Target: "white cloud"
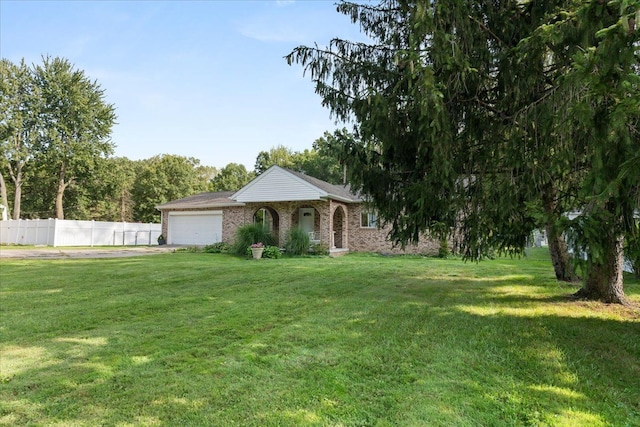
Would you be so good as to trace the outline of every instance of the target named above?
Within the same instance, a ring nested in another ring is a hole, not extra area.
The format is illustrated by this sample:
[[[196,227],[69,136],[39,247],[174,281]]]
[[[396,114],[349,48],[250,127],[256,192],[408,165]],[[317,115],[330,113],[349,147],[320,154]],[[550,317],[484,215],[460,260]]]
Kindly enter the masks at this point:
[[[289,42],[300,43],[305,42],[309,36],[302,31],[291,27],[279,26],[276,27],[268,25],[256,25],[254,22],[253,26],[249,24],[238,29],[240,34],[248,38],[264,42]]]

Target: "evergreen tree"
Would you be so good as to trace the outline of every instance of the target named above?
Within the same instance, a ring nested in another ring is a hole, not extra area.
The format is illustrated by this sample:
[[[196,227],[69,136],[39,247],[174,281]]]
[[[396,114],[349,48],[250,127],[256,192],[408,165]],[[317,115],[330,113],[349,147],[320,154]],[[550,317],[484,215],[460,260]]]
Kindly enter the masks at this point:
[[[301,62],[316,84],[316,91],[338,120],[353,121],[355,137],[343,143],[352,183],[371,199],[383,220],[393,225],[391,235],[399,245],[417,240],[423,231],[445,238],[457,228],[461,233],[460,247],[466,257],[476,260],[492,250],[521,253],[533,228],[545,226],[553,239],[552,254],[563,254],[562,232],[571,230],[573,246],[587,254],[586,283],[577,296],[624,303],[621,268],[622,238],[633,232],[633,210],[638,208],[637,198],[628,197],[639,188],[640,172],[636,169],[622,175],[619,166],[635,159],[640,149],[637,124],[639,112],[638,43],[640,33],[635,27],[639,6],[638,1],[612,2],[593,1],[499,2],[418,1],[388,0],[377,5],[340,3],[337,10],[350,16],[372,41],[365,43],[334,39],[327,48],[299,46],[287,57],[288,63]],[[574,221],[568,221],[563,214],[573,208],[583,213]],[[553,259],[562,271],[565,260]]]

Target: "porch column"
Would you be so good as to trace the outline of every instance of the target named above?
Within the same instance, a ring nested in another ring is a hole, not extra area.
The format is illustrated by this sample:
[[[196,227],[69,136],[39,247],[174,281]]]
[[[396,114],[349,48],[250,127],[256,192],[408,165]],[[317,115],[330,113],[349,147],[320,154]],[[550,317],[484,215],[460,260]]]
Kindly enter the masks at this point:
[[[334,205],[333,200],[330,199],[327,208],[327,212],[323,212],[321,215],[321,221],[320,225],[321,229],[321,240],[331,248],[334,243],[333,238],[334,231],[333,230],[333,215]]]
[[[346,249],[349,247],[349,214],[348,205],[344,204],[346,205],[343,205],[343,213],[344,217],[343,219],[342,240],[342,247]]]
[[[292,205],[288,204],[281,208],[280,217],[279,242],[280,246],[283,246],[286,241],[287,234],[291,228],[292,224],[291,222],[293,210]]]

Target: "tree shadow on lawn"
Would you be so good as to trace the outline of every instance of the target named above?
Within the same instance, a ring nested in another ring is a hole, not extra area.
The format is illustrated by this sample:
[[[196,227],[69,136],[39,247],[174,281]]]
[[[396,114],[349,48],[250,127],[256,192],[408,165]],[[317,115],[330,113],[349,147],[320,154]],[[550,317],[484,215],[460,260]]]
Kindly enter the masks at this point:
[[[391,317],[398,334],[390,341],[387,327],[380,327],[381,312],[366,313],[362,322],[335,325],[346,329],[341,341],[324,342],[323,333],[291,346],[287,355],[272,353],[267,346],[257,357],[245,357],[257,341],[274,342],[273,330],[240,344],[232,351],[218,351],[203,341],[199,348],[184,348],[176,352],[153,355],[132,355],[132,348],[114,349],[115,343],[102,336],[50,339],[12,377],[5,379],[0,424],[67,423],[199,424],[222,425],[222,420],[250,425],[319,425],[343,421],[346,426],[363,421],[368,425],[426,423],[433,425],[471,424],[536,425],[637,425],[640,420],[640,363],[638,324],[590,318],[543,317],[531,318],[500,315],[478,316],[454,309],[436,325],[407,323]],[[359,347],[361,355],[341,354],[340,346]],[[235,365],[231,370],[220,371],[220,363]],[[236,376],[231,382],[224,380],[227,375]]]
[[[264,309],[244,314],[241,306],[233,315],[246,315],[245,329],[229,337],[219,337],[215,325],[224,322],[225,310],[184,326],[184,334],[172,334],[171,311],[152,314],[168,329],[156,331],[153,346],[143,346],[132,317],[85,331],[67,330],[65,335],[30,343],[19,340],[3,343],[3,366],[14,366],[3,380],[0,425],[75,423],[79,424],[194,425],[323,425],[332,424],[355,425],[640,425],[640,321],[621,315],[616,318],[581,303],[568,303],[564,298],[565,287],[554,288],[554,282],[531,283],[530,276],[463,279],[454,276],[429,279],[414,274],[394,271],[394,281],[387,284],[356,284],[344,288],[328,279],[324,288],[307,289],[297,283],[299,292],[314,295],[293,307],[282,290],[291,284],[257,284],[269,298],[264,304],[285,306],[298,313],[293,320],[284,312],[280,322]],[[27,359],[20,365],[7,365],[7,357]]]
[[[336,422],[357,426],[359,420],[368,425],[426,423],[433,425],[473,424],[478,425],[635,425],[640,421],[638,324],[611,320],[541,316],[533,318],[504,315],[476,315],[454,309],[433,324],[408,322],[376,312],[360,313],[362,321],[346,325],[339,318],[335,327],[345,328],[341,340],[326,341],[321,329],[316,337],[299,337],[284,355],[273,349],[278,331],[273,329],[221,352],[205,340],[197,347],[180,347],[178,342],[164,342],[165,347],[179,346],[177,352],[136,356],[127,346],[116,351],[114,342],[98,336],[83,338],[59,338],[42,344],[42,353],[5,382],[3,419],[7,424],[73,422],[83,423],[188,424],[223,425],[223,420],[250,425],[319,425]],[[380,327],[383,320],[391,321],[398,334],[390,340],[388,326]],[[345,354],[340,347],[359,348],[359,354]],[[232,369],[220,370],[221,364],[231,365]],[[269,343],[259,351],[258,342]],[[235,376],[231,382],[223,377]]]
[[[361,336],[370,337],[375,342],[362,348],[379,348],[379,352],[371,359],[382,361],[369,368],[371,374],[389,378],[389,384],[394,384],[393,378],[408,378],[412,382],[408,399],[397,399],[393,412],[400,414],[421,414],[421,404],[430,399],[451,412],[451,418],[441,414],[441,425],[460,423],[478,425],[639,425],[640,419],[640,348],[640,323],[633,322],[558,314],[515,313],[504,310],[486,313],[469,310],[467,306],[450,306],[442,311],[432,306],[417,307],[409,303],[405,312],[379,313],[368,318],[361,313],[359,324],[368,326]],[[385,321],[395,323],[396,335],[391,345],[386,345],[388,329],[375,327]],[[399,417],[392,421],[402,424],[417,420]],[[422,422],[437,425],[433,418],[417,418]]]

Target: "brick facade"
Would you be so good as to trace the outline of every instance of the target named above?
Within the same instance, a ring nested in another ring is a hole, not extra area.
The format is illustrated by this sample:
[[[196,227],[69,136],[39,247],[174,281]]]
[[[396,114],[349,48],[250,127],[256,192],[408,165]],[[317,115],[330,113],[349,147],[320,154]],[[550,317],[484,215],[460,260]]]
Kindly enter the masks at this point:
[[[409,245],[403,250],[398,247],[394,248],[392,244],[387,238],[390,228],[366,228],[361,226],[360,221],[361,213],[364,205],[359,203],[352,203],[348,204],[334,200],[322,201],[287,202],[265,203],[248,203],[243,206],[223,207],[212,209],[223,212],[222,225],[222,242],[234,243],[236,230],[243,225],[253,223],[253,216],[259,209],[264,208],[268,209],[273,217],[278,217],[273,221],[272,228],[276,230],[278,246],[283,246],[289,229],[299,224],[299,208],[315,208],[315,218],[314,231],[319,234],[321,243],[330,248],[347,249],[351,251],[375,252],[401,254],[403,253],[432,255],[437,254],[440,246],[439,241],[431,239],[426,236],[416,245]],[[162,210],[162,232],[166,237],[168,233],[168,217],[170,210]],[[207,209],[180,209],[179,212],[203,210]]]
[[[415,245],[407,245],[403,251],[399,246],[394,248],[392,242],[387,238],[392,227],[388,226],[383,228],[367,228],[361,226],[361,213],[365,205],[361,204],[350,205],[351,209],[348,226],[349,232],[349,250],[354,251],[377,252],[399,254],[413,254],[436,255],[440,247],[440,242],[425,235],[421,236],[419,243]]]

